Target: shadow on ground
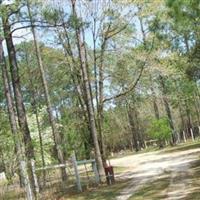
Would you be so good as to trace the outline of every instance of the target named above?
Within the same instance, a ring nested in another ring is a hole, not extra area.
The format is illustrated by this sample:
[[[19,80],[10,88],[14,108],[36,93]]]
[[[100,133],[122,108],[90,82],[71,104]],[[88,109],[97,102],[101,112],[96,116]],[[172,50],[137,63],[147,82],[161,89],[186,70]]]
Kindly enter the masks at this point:
[[[184,174],[180,179],[179,174],[177,174],[176,181],[182,181],[183,178],[188,183],[185,188],[183,193],[179,193],[178,191],[173,191],[174,193],[178,192],[177,193],[175,198],[169,197],[169,187],[171,183],[170,173],[165,173],[165,176],[158,179],[154,181],[149,183],[136,192],[129,200],[162,200],[175,200],[173,199],[180,200],[199,200],[200,198],[200,160],[191,163],[191,165],[189,169],[190,173],[189,173]]]
[[[70,193],[66,195],[61,198],[58,197],[57,199],[64,200],[64,199],[71,200],[84,200],[88,199],[93,200],[115,200],[117,195],[119,195],[120,191],[128,185],[130,184],[129,181],[130,180],[124,180],[122,181],[118,181],[113,185],[110,186],[106,185],[100,186],[99,188],[93,189],[88,189],[84,192],[80,194],[74,193]]]

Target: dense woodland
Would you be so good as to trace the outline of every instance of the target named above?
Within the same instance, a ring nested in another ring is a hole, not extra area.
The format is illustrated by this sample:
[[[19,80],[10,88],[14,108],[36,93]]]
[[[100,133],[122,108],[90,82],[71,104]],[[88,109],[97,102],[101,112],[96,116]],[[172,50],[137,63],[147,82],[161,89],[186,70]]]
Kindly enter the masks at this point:
[[[139,151],[145,148],[149,141],[156,140],[160,148],[167,144],[175,145],[182,139],[191,137],[191,130],[196,138],[200,133],[200,65],[200,2],[196,0],[72,0],[22,0],[4,1],[0,0],[0,64],[1,68],[0,89],[0,170],[6,172],[6,176],[11,178],[16,171],[25,183],[31,182],[32,178],[29,161],[34,158],[37,166],[44,166],[55,163],[64,163],[75,150],[78,160],[95,157],[101,177],[104,173],[103,167],[110,154],[124,150]],[[67,179],[67,172],[62,170],[63,181]],[[21,161],[25,161],[27,167],[21,166]]]

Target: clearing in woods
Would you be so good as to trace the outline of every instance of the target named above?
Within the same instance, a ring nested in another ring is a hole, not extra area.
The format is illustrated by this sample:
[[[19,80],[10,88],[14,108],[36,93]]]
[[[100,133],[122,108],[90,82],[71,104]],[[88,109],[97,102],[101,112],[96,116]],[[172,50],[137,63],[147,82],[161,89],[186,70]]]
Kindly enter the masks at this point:
[[[71,200],[84,200],[88,199],[99,200],[137,200],[156,200],[160,199],[173,200],[200,200],[200,162],[199,158],[200,154],[200,143],[198,143],[179,145],[175,147],[157,151],[145,153],[141,153],[122,157],[122,158],[111,159],[111,164],[117,169],[122,169],[116,175],[117,184],[110,186],[103,186],[97,189],[91,191],[87,191],[78,195],[71,195],[65,198]]]

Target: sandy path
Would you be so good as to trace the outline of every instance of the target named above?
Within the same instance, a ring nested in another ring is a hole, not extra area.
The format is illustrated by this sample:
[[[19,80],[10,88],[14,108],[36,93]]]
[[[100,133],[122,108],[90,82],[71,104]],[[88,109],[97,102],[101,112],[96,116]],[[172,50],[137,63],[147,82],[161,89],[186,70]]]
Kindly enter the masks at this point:
[[[195,149],[180,151],[169,153],[163,153],[160,151],[133,155],[111,160],[111,164],[114,166],[124,167],[128,167],[128,171],[124,173],[117,176],[116,178],[125,179],[130,179],[131,181],[129,185],[124,189],[116,199],[119,200],[126,200],[134,194],[134,193],[148,182],[154,181],[159,178],[161,178],[167,174],[169,174],[170,178],[170,184],[167,191],[167,196],[168,196],[167,200],[174,200],[183,199],[186,194],[185,189],[188,184],[184,177],[190,171],[189,168],[192,162],[198,159],[199,157],[200,148]],[[176,194],[181,194],[181,196],[179,195]]]

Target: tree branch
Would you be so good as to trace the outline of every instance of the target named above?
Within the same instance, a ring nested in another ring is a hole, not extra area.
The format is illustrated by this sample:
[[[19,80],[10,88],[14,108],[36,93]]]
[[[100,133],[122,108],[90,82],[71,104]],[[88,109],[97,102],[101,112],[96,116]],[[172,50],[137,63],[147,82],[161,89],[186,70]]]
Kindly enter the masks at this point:
[[[19,30],[33,27],[42,28],[52,28],[61,27],[64,25],[62,24],[57,24],[53,25],[31,25],[33,26],[29,25],[18,27],[14,29],[10,32],[11,34],[16,31]]]
[[[114,96],[107,98],[103,100],[104,103],[111,100],[118,98],[127,94],[133,90],[135,88],[139,81],[142,75],[146,62],[145,62],[143,66],[142,66],[139,74],[136,80],[132,86],[131,84],[127,90],[120,93]]]

